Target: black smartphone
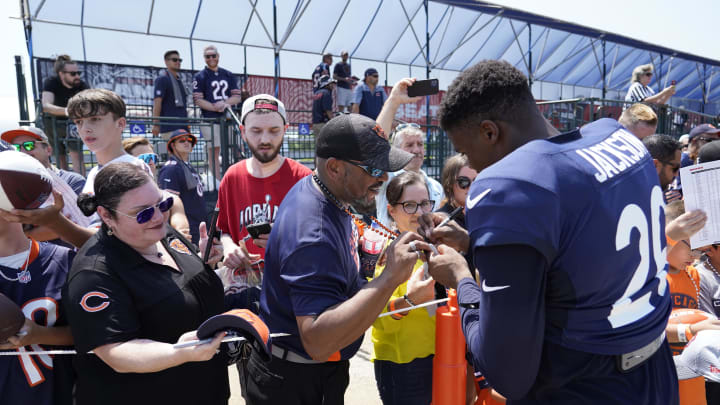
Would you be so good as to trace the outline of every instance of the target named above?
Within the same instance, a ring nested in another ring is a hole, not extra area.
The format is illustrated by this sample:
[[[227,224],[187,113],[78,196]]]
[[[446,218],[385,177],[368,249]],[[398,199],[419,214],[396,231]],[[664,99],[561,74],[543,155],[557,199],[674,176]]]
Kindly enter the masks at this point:
[[[260,235],[265,234],[269,234],[271,230],[271,225],[267,221],[262,223],[252,224],[246,226],[248,232],[253,239],[257,239]]]
[[[427,80],[416,81],[413,85],[408,87],[407,91],[409,97],[424,96],[437,94],[439,91],[439,84],[438,79],[429,79]]]
[[[220,209],[216,206],[211,215],[210,223],[210,227],[208,231],[208,240],[203,257],[204,264],[209,258],[210,254],[213,244],[213,240],[216,235],[216,225]]]

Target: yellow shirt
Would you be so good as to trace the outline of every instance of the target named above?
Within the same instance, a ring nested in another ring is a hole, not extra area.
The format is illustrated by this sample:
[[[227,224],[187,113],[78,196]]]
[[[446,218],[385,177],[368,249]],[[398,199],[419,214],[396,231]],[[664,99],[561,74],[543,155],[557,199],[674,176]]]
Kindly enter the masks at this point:
[[[414,359],[427,357],[435,352],[435,316],[430,317],[426,308],[419,308],[410,311],[407,316],[397,320],[389,316],[378,318],[374,323],[372,329],[372,341],[374,345],[374,350],[371,360],[377,359],[391,361],[397,363],[408,363]],[[407,293],[407,281],[397,287],[390,300],[401,298]],[[384,271],[384,266],[377,266],[373,276],[377,277]],[[423,262],[418,259],[413,271],[422,268]],[[383,312],[387,312],[387,304]]]

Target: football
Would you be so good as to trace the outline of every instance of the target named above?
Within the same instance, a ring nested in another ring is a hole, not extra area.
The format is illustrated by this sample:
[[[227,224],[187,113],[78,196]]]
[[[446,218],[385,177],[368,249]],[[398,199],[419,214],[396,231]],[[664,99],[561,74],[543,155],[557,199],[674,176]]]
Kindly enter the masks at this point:
[[[707,319],[717,319],[714,315],[697,309],[685,308],[676,308],[678,309],[673,309],[670,315],[668,323],[671,324],[694,324]]]
[[[32,209],[40,207],[52,193],[52,179],[40,162],[34,158],[21,152],[13,151],[0,152],[0,208],[5,210],[20,209]]]
[[[15,335],[21,329],[25,322],[25,318],[21,310],[16,303],[11,300],[6,296],[0,292],[0,342],[4,342],[11,336]]]

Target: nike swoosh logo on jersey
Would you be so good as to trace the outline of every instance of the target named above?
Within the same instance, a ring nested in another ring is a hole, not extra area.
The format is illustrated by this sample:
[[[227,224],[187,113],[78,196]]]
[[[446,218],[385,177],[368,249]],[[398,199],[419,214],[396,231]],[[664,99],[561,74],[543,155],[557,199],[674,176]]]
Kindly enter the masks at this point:
[[[500,286],[489,286],[486,284],[486,280],[483,280],[482,286],[481,287],[483,292],[492,292],[505,289],[510,287],[510,285]]]
[[[472,208],[483,198],[491,191],[490,187],[477,196],[473,198],[468,198],[466,204],[467,209],[471,209]]]

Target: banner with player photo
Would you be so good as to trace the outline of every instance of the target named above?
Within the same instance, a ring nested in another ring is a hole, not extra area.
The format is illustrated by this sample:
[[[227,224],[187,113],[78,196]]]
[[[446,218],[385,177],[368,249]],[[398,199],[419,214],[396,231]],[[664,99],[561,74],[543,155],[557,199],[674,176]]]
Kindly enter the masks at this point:
[[[92,88],[103,88],[111,90],[120,95],[129,106],[129,115],[149,116],[151,111],[154,81],[163,69],[157,67],[124,65],[92,62],[78,62],[82,73],[81,78]],[[279,99],[286,105],[289,123],[312,123],[312,84],[310,79],[279,78]],[[240,88],[244,88],[252,95],[264,93],[274,95],[274,78],[270,76],[249,75],[245,78],[240,74],[235,74]],[[396,118],[403,121],[425,125],[427,115],[426,98],[422,97],[418,102],[404,105],[399,108]],[[45,79],[54,75],[52,59],[38,58],[36,60],[39,89],[42,90],[42,84]],[[187,105],[192,107],[192,77],[194,72],[187,70],[181,70],[180,77],[188,95]],[[432,125],[438,125],[435,119],[444,91],[430,97],[430,113]],[[385,91],[389,95],[392,87],[385,87]]]

